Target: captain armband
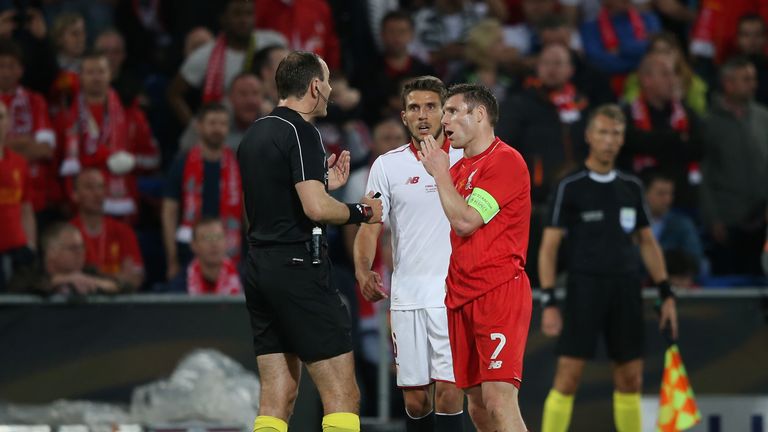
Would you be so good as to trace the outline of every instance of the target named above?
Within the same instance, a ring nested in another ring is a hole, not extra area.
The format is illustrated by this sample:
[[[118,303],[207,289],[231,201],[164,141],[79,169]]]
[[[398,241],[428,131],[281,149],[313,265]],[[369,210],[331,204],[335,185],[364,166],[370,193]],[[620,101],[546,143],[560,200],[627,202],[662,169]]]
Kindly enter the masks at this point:
[[[482,218],[484,223],[487,224],[500,210],[498,203],[492,195],[486,191],[476,186],[467,200],[468,205],[478,211]]]

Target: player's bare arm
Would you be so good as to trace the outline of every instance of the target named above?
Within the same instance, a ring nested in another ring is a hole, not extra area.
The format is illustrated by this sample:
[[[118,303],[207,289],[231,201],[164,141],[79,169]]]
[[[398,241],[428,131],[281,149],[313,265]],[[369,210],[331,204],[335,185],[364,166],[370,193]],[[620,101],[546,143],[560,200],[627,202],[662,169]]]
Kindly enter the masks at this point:
[[[382,225],[377,223],[362,225],[355,236],[353,251],[356,278],[363,296],[368,301],[375,302],[388,297],[382,289],[383,285],[381,276],[376,272],[371,270],[376,251],[378,239],[382,230]]]
[[[441,147],[432,136],[427,136],[423,142],[419,153],[419,157],[428,173],[435,179],[441,204],[453,230],[461,237],[469,236],[484,224],[483,218],[477,210],[471,207],[467,203],[455,189],[450,173],[450,162],[448,154],[443,151]]]
[[[645,266],[652,279],[656,284],[667,280],[668,276],[661,248],[656,240],[650,227],[644,227],[637,232],[637,237],[639,245],[641,256]],[[678,335],[678,324],[675,299],[673,295],[663,301],[661,307],[659,329],[664,329],[668,324],[670,327],[672,339],[677,339]]]
[[[542,291],[547,290],[547,294],[554,296],[554,290],[556,279],[557,255],[565,230],[560,228],[549,227],[544,229],[538,259],[538,268],[540,283],[542,287]],[[562,329],[562,317],[558,307],[544,307],[542,313],[541,329],[545,336],[551,337],[558,336]]]

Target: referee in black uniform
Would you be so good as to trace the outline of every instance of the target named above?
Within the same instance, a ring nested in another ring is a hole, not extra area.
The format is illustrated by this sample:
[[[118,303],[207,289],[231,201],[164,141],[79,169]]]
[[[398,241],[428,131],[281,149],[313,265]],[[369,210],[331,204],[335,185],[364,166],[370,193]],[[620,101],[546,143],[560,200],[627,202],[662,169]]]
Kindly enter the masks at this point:
[[[644,342],[641,284],[636,243],[648,272],[658,287],[662,301],[660,327],[670,325],[673,338],[677,337],[677,321],[675,300],[669,285],[663,256],[650,227],[641,184],[638,179],[614,169],[614,162],[623,143],[626,119],[617,105],[602,105],[593,112],[588,122],[586,137],[589,147],[589,154],[582,168],[563,179],[554,191],[539,253],[539,275],[542,288],[542,330],[546,336],[561,335],[556,348],[559,355],[554,385],[545,402],[542,432],[567,431],[574,398],[586,360],[594,357],[599,337],[604,336],[608,354],[614,363],[614,389],[613,402],[615,426],[619,432],[641,432],[640,396],[642,377]],[[556,276],[556,261],[560,244],[567,232],[566,252],[568,272],[567,291],[563,320],[553,292]]]
[[[330,265],[325,246],[325,224],[376,223],[381,221],[382,206],[380,200],[367,196],[360,203],[344,204],[330,197],[327,192],[346,184],[349,171],[349,153],[345,151],[336,159],[333,155],[327,160],[319,131],[309,122],[314,118],[325,116],[330,92],[329,73],[326,63],[314,53],[292,52],[280,63],[276,72],[276,84],[280,99],[279,105],[268,115],[256,121],[246,133],[238,150],[238,159],[243,184],[244,206],[249,225],[248,233],[249,249],[246,272],[245,291],[261,384],[260,408],[253,432],[285,432],[298,391],[301,362],[305,364],[319,391],[324,407],[323,432],[359,431],[359,393],[354,374],[350,319],[338,292],[330,286]]]

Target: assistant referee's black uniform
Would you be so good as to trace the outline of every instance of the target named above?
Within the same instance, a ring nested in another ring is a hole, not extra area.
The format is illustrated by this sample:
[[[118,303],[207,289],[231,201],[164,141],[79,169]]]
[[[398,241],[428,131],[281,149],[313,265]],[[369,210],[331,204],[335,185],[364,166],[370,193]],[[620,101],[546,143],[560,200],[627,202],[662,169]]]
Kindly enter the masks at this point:
[[[274,353],[294,353],[304,362],[327,359],[352,350],[350,318],[338,292],[330,287],[330,262],[323,247],[321,264],[313,264],[309,244],[315,223],[306,216],[295,186],[299,181],[318,180],[327,186],[327,162],[319,131],[289,107],[278,107],[268,115],[256,121],[246,133],[237,152],[244,193],[244,205],[249,225],[248,234],[249,252],[246,264],[245,293],[253,331],[256,356]]]
[[[556,350],[559,355],[588,359],[594,357],[599,336],[604,336],[609,357],[618,363],[642,357],[644,349],[644,325],[643,321],[639,254],[631,236],[634,232],[650,224],[640,180],[617,169],[603,176],[583,167],[562,180],[553,192],[547,226],[566,230],[565,242],[568,276],[562,333]]]

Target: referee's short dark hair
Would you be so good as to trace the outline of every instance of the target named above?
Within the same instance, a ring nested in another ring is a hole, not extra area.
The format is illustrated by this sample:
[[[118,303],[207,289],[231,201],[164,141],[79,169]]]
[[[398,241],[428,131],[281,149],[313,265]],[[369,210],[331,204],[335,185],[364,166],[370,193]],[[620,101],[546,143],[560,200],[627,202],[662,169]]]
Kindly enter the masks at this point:
[[[478,84],[466,84],[456,84],[450,87],[447,92],[446,99],[456,95],[463,95],[465,101],[468,107],[468,112],[470,112],[478,106],[484,106],[488,114],[488,120],[493,128],[498,123],[499,112],[498,101],[491,91],[486,86]]]
[[[618,122],[626,126],[626,117],[623,112],[619,105],[615,104],[603,104],[594,109],[590,114],[587,123],[587,130],[591,127],[596,117],[603,116]]]
[[[229,113],[225,105],[221,103],[217,102],[209,102],[202,105],[199,109],[197,113],[197,120],[201,121],[210,113],[218,113],[223,112],[228,114]]]
[[[294,51],[281,61],[277,68],[275,78],[279,99],[286,99],[292,96],[297,98],[301,98],[305,95],[308,88],[313,79],[317,78],[321,80],[325,79],[320,57],[313,53],[300,51]]]
[[[421,76],[412,79],[406,82],[403,87],[401,95],[402,106],[405,108],[407,96],[412,92],[417,91],[430,91],[439,95],[441,106],[445,101],[447,91],[445,85],[440,79],[433,76]]]

